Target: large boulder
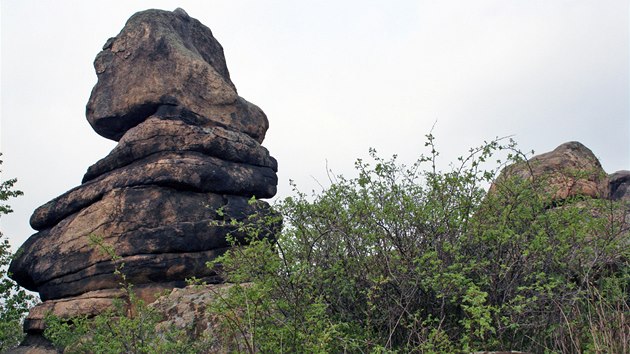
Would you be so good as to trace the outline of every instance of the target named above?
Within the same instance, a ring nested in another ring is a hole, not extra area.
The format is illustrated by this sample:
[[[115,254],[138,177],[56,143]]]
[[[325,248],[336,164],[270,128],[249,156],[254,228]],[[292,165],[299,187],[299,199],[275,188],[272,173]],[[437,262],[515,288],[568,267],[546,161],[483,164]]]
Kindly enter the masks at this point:
[[[201,279],[211,284],[223,281],[214,267],[207,264],[237,244],[247,243],[250,239],[239,226],[257,222],[273,213],[268,204],[258,198],[272,198],[276,192],[278,163],[261,144],[268,127],[267,118],[261,109],[239,97],[229,75],[222,49],[208,28],[179,9],[175,11],[148,10],[133,15],[118,36],[107,41],[94,63],[98,78],[87,106],[87,119],[97,133],[120,142],[109,154],[88,168],[81,184],[38,208],[31,217],[31,226],[38,231],[21,246],[9,268],[9,274],[23,287],[38,292],[43,302],[31,310],[24,325],[28,337],[16,352],[55,352],[41,335],[48,312],[63,318],[96,315],[108,309],[130,289],[147,302],[154,301],[157,293],[185,287],[189,278]],[[279,221],[265,225],[257,236],[273,238],[280,225]]]
[[[578,142],[566,142],[552,151],[535,156],[528,160],[508,166],[501,173],[490,189],[491,192],[499,187],[503,182],[514,179],[527,180],[542,188],[542,194],[549,196],[552,201],[559,201],[574,197],[604,198],[608,197],[608,181],[607,176],[600,163],[590,149]]]
[[[158,10],[147,10],[133,15],[116,37],[110,38],[96,58],[94,64],[99,81],[92,91],[86,110],[88,120],[97,133],[109,139],[119,140],[127,130],[159,111],[162,106],[175,106],[195,117],[205,126],[220,126],[246,133],[261,143],[268,127],[268,121],[262,110],[238,96],[236,89],[229,76],[222,47],[213,36],[211,31],[197,20],[189,17],[182,9],[173,12]]]
[[[32,309],[25,323],[27,339],[19,350],[24,353],[41,347],[45,313],[51,313],[65,319],[76,315],[94,316],[108,309],[122,295],[121,284],[130,284],[138,296],[148,302],[153,301],[156,293],[186,286],[186,279],[197,278],[210,283],[222,283],[217,270],[207,264],[234,246],[233,241],[244,245],[250,238],[238,226],[257,222],[273,213],[268,204],[257,199],[274,197],[277,184],[277,162],[261,144],[268,127],[267,117],[259,108],[240,97],[230,79],[222,49],[208,28],[179,9],[175,11],[148,10],[133,15],[118,36],[109,40],[94,62],[98,78],[87,106],[87,119],[97,133],[120,142],[109,154],[88,168],[81,184],[36,209],[31,218],[31,224],[37,231],[21,247],[9,268],[10,276],[26,289],[38,292],[43,302]],[[265,226],[257,236],[273,238],[281,223],[277,221]]]

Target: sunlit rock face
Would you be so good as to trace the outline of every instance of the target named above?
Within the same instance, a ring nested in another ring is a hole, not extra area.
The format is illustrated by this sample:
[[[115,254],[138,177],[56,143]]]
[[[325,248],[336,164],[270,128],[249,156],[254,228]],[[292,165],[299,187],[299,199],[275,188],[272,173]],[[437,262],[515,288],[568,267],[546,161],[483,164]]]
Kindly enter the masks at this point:
[[[93,315],[106,307],[119,295],[120,279],[113,271],[123,263],[126,276],[144,298],[150,300],[156,291],[184,286],[186,278],[197,277],[212,283],[221,282],[214,269],[207,268],[206,264],[230,248],[225,236],[230,232],[237,238],[244,239],[227,220],[247,221],[251,215],[270,212],[269,205],[263,201],[249,202],[253,198],[269,198],[275,195],[277,182],[277,162],[261,144],[268,128],[268,121],[262,110],[239,96],[230,78],[221,46],[207,27],[178,8],[174,11],[148,10],[133,15],[119,34],[108,40],[94,62],[98,79],[87,105],[86,118],[97,133],[119,143],[108,155],[88,168],[81,184],[38,208],[31,217],[31,226],[38,231],[23,244],[10,267],[13,279],[26,288],[39,293],[44,302],[31,311],[25,327],[27,331],[35,332],[43,330],[42,315],[47,309],[62,317],[81,314]],[[93,234],[114,250],[119,259],[114,260],[95,245]]]
[[[515,177],[532,181],[540,185],[552,200],[559,201],[578,196],[593,198],[608,198],[608,178],[599,161],[590,149],[577,141],[562,144],[552,151],[537,155],[526,161],[508,166],[501,173],[491,188],[493,191],[503,181]]]

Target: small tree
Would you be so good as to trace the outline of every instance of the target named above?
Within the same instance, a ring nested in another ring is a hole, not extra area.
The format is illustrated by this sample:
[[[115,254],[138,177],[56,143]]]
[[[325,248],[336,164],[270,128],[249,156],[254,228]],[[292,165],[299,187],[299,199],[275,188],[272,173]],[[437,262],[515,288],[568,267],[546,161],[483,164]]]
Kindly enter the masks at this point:
[[[23,320],[30,307],[34,301],[34,296],[28,293],[7,276],[7,269],[13,257],[10,247],[9,241],[0,231],[0,338],[0,353],[18,345],[23,338],[22,325]],[[17,181],[15,178],[0,182],[0,216],[10,213],[13,211],[9,205],[5,203],[11,198],[17,197],[23,195],[23,192],[14,189],[14,185]],[[0,165],[2,164],[2,160],[0,160]]]

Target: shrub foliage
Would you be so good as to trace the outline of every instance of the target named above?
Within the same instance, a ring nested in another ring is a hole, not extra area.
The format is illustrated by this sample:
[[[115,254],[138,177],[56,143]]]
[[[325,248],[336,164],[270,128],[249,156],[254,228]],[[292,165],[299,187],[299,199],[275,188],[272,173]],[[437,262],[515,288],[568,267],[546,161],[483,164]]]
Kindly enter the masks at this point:
[[[0,231],[0,352],[4,352],[18,345],[23,338],[22,329],[22,322],[30,306],[34,301],[34,297],[16,284],[15,282],[8,277],[7,270],[12,258],[12,254],[8,239]],[[17,197],[23,195],[23,192],[13,189],[17,179],[9,179],[0,183],[0,216],[8,214],[13,211],[9,205],[5,203],[11,198]]]
[[[493,141],[471,150],[446,172],[439,171],[433,137],[429,134],[427,145],[431,153],[409,166],[380,158],[371,150],[372,162],[356,161],[357,178],[336,177],[327,189],[310,197],[299,192],[274,206],[284,218],[284,228],[277,240],[259,240],[251,225],[243,225],[251,234],[251,246],[236,248],[217,261],[223,265],[225,279],[234,283],[251,282],[248,286],[238,286],[211,310],[224,315],[226,330],[247,334],[238,338],[247,352],[469,352],[477,350],[516,350],[538,352],[625,352],[629,351],[628,294],[628,234],[624,206],[605,200],[570,200],[550,205],[544,180],[505,179],[489,193],[484,192],[502,166],[523,161],[524,155],[515,149],[513,142]],[[495,158],[504,155],[504,162]]]
[[[298,191],[274,206],[277,214],[258,216],[244,222],[232,221],[235,233],[231,238],[235,247],[208,266],[220,265],[223,278],[234,285],[218,295],[208,309],[220,329],[212,340],[238,352],[332,353],[336,352],[381,353],[389,352],[464,353],[480,350],[515,350],[537,352],[626,352],[630,351],[629,296],[630,275],[629,258],[628,206],[612,201],[574,198],[550,203],[545,179],[503,179],[487,194],[487,188],[505,164],[527,163],[512,141],[494,140],[471,150],[445,172],[438,169],[438,156],[432,135],[427,135],[428,154],[409,167],[399,163],[396,158],[382,159],[371,149],[371,161],[356,161],[357,177],[334,177],[329,187],[310,196]],[[284,227],[275,239],[263,238],[281,217]],[[82,334],[100,342],[112,340],[97,338],[93,330]],[[248,234],[247,245],[241,245],[236,235]],[[121,313],[113,313],[103,318],[122,318]],[[80,321],[71,328],[86,328]]]

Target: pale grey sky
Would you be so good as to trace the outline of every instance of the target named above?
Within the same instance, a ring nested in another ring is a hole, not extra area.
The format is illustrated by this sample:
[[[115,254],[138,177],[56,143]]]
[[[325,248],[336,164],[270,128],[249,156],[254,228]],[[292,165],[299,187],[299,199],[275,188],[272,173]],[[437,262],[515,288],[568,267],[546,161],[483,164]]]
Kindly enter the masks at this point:
[[[630,168],[629,59],[629,4],[627,0],[567,0],[301,1],[287,0],[137,1],[1,0],[1,74],[0,149],[4,154],[2,179],[17,177],[25,196],[11,202],[16,213],[2,217],[2,230],[17,246],[33,233],[27,223],[33,209],[79,184],[87,167],[106,155],[115,144],[92,131],[84,116],[86,102],[97,79],[91,63],[108,37],[115,36],[134,12],[149,8],[172,10],[180,6],[211,29],[225,50],[228,67],[240,95],[264,109],[271,125],[264,144],[279,161],[279,197],[289,196],[288,179],[294,179],[306,192],[327,183],[326,164],[336,173],[352,175],[354,159],[367,156],[368,147],[374,147],[385,156],[397,153],[403,161],[412,162],[423,150],[424,137],[437,120],[434,134],[446,162],[466,152],[467,148],[497,136],[514,135],[522,149],[545,152],[570,139],[583,142],[599,157],[607,173]]]

